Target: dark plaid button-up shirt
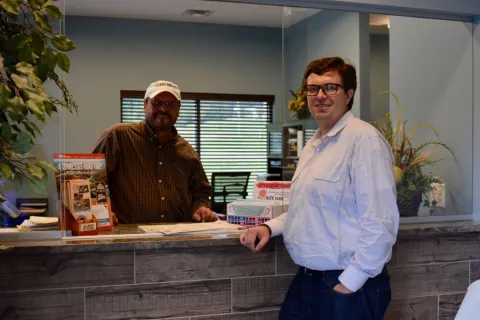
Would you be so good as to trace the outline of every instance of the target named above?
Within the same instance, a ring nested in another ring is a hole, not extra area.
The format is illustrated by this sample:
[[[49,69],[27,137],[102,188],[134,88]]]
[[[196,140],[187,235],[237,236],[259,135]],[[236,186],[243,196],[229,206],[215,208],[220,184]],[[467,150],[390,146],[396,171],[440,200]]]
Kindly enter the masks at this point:
[[[174,138],[164,144],[159,144],[155,137],[155,133],[149,125],[143,121],[138,123],[127,123],[117,124],[104,131],[96,143],[93,153],[102,153],[106,155],[106,161],[110,194],[112,203],[112,209],[122,223],[147,223],[192,221],[192,215],[201,206],[210,207],[211,188],[199,158],[197,154],[188,142],[175,132]]]

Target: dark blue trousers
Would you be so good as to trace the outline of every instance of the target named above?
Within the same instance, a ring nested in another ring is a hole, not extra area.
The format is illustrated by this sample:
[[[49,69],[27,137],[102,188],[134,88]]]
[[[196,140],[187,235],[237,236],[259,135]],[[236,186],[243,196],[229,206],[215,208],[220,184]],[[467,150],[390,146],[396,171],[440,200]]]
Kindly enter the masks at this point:
[[[343,294],[333,290],[334,286],[339,283],[338,278],[343,270],[323,271],[315,271],[300,267],[288,290],[280,312],[279,320],[383,320],[384,314],[391,299],[390,279],[386,267],[377,277],[368,279],[362,289],[350,294]]]

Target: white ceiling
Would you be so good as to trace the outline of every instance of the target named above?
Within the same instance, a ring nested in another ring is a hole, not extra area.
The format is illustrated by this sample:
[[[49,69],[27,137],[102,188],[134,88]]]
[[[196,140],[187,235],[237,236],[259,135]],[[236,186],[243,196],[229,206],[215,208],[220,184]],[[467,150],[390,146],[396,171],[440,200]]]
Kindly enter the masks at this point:
[[[260,5],[237,3],[194,0],[65,0],[65,15],[88,16],[156,20],[178,21],[185,22],[196,22],[265,27],[288,27],[320,11],[317,9]],[[389,17],[384,15],[370,15],[371,32],[375,33],[388,34]],[[210,16],[202,17],[197,17],[182,15],[182,13],[189,9],[214,11]]]
[[[138,19],[159,20],[190,22],[199,22],[223,24],[241,25],[265,27],[279,27],[292,25],[321,10],[298,8],[286,8],[279,6],[273,6],[231,3],[209,1],[191,0],[65,0],[65,15],[72,15]],[[206,10],[214,11],[209,17],[196,17],[181,15],[187,9]]]

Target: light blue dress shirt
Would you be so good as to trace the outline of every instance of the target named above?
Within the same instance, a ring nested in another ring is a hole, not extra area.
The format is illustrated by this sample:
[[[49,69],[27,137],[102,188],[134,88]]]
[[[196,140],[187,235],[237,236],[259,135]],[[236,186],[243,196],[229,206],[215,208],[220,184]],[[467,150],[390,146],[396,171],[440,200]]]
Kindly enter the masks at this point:
[[[338,279],[351,291],[359,290],[369,278],[378,275],[391,257],[392,247],[396,240],[399,222],[399,214],[396,202],[396,189],[393,168],[393,157],[391,147],[378,131],[371,125],[357,118],[349,110],[324,137],[320,137],[320,130],[307,142],[301,154],[297,169],[292,180],[290,200],[288,212],[266,223],[272,229],[272,236],[283,234],[285,246],[296,264],[315,270],[344,270]]]

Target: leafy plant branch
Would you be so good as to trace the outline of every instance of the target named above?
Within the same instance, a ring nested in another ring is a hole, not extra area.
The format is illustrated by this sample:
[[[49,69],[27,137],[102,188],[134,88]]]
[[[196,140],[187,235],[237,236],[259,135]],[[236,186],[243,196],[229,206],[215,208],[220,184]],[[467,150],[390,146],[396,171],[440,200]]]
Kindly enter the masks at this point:
[[[78,106],[63,80],[61,80],[56,70],[57,67],[64,72],[70,72],[70,61],[66,52],[73,50],[76,46],[70,39],[57,33],[52,26],[51,21],[60,20],[64,17],[60,10],[53,2],[46,0],[0,0],[0,180],[8,180],[16,184],[21,184],[26,181],[36,192],[45,193],[45,187],[48,180],[48,170],[56,171],[55,167],[51,164],[36,158],[30,154],[34,146],[37,135],[41,135],[41,130],[37,123],[45,123],[51,116],[62,108],[72,113],[77,112]],[[45,81],[52,81],[60,89],[61,97],[52,96],[47,93],[44,86]],[[4,191],[0,189],[0,202],[5,199]]]

